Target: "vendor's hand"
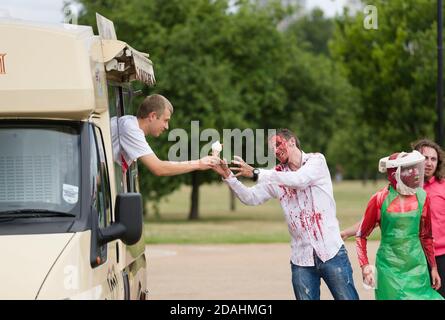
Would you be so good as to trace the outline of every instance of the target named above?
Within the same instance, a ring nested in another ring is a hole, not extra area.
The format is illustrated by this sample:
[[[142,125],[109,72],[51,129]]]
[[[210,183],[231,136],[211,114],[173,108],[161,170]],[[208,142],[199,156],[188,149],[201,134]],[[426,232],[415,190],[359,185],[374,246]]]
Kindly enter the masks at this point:
[[[214,150],[212,148],[212,156],[218,157],[219,159],[220,155],[220,151]],[[221,148],[223,145],[224,144],[221,144]]]
[[[238,156],[234,156],[234,159],[231,164],[235,164],[237,166],[233,167],[234,166],[230,167],[230,170],[237,172],[239,172],[235,174],[236,177],[241,176],[252,178],[253,176],[253,170],[254,168],[246,163],[242,158]]]
[[[349,236],[346,230],[341,231],[340,233],[342,240],[346,240],[350,237]]]
[[[373,288],[377,287],[376,286],[375,276],[374,271],[374,267],[368,264],[363,266],[362,265],[362,270],[363,282],[367,285]]]
[[[441,279],[438,273],[437,268],[438,267],[435,267],[431,269],[431,273],[432,287],[433,288],[436,290],[438,290],[441,286]]]
[[[220,162],[220,158],[215,156],[208,156],[201,158],[199,161],[199,170],[207,170],[213,168],[218,165],[219,165]]]
[[[220,151],[214,150],[212,150],[212,156],[216,157],[220,160],[218,164],[212,168],[213,170],[225,179],[231,175],[232,173],[228,167],[228,165],[226,159],[221,160],[219,156],[220,155]],[[223,144],[220,145],[223,146]]]

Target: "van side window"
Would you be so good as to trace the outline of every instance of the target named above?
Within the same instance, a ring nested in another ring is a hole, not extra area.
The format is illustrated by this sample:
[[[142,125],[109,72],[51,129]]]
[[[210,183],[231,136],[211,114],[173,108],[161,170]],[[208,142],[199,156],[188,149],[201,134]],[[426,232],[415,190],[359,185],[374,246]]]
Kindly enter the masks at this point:
[[[114,118],[118,122],[120,117],[124,114],[123,106],[120,102],[121,100],[120,98],[119,87],[117,84],[113,84],[109,82],[108,85],[108,101],[110,121]],[[114,177],[114,181],[116,188],[118,194],[126,191],[125,186],[126,188],[126,179],[125,175],[122,171],[122,167],[113,159],[114,171],[115,173]],[[112,147],[114,148],[114,142]],[[114,156],[114,150],[113,153]]]
[[[108,89],[109,97],[108,102],[110,119],[111,123],[116,125],[116,130],[115,134],[119,142],[119,118],[128,113],[125,111],[130,111],[130,115],[134,113],[135,109],[132,103],[132,92],[131,87],[116,83],[108,82]],[[133,163],[126,171],[115,161],[113,161],[115,172],[115,182],[117,193],[134,192],[139,192],[139,187],[137,179],[138,173],[137,168],[137,164]],[[113,147],[115,147],[115,142],[113,142]],[[112,155],[116,155],[114,151]],[[122,174],[117,174],[119,172]]]
[[[138,169],[137,162],[133,162],[131,166],[129,168],[127,172],[128,178],[128,184],[127,186],[128,192],[135,192],[139,193],[140,192],[138,178]]]
[[[111,220],[111,196],[108,171],[104,149],[102,135],[100,129],[94,126],[94,133],[90,130],[91,134],[92,148],[90,166],[91,164],[91,174],[90,178],[91,192],[93,207],[97,210],[98,216],[98,224],[100,228],[103,228],[110,224]]]

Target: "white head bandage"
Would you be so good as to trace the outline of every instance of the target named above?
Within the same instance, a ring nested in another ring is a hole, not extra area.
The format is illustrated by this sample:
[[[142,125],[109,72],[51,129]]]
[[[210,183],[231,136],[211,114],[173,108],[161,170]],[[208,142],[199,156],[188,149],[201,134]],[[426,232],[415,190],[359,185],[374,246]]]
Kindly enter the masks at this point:
[[[389,157],[382,158],[379,162],[379,172],[385,172],[389,169],[396,168],[395,177],[397,185],[396,190],[403,195],[412,195],[416,193],[416,189],[423,186],[423,181],[424,163],[425,157],[418,151],[415,150],[409,153],[403,152],[398,154],[397,158],[393,159],[389,159]]]

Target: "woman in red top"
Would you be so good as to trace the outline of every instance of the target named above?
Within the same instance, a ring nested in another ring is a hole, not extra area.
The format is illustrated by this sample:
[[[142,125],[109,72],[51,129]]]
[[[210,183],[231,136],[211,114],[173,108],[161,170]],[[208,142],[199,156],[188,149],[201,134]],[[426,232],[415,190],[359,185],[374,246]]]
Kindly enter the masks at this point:
[[[435,257],[438,273],[441,279],[445,279],[445,171],[444,162],[445,156],[441,147],[433,141],[428,139],[421,139],[412,143],[412,148],[422,153],[425,158],[424,182],[423,189],[427,192],[430,206],[431,228],[434,241],[433,241]],[[341,234],[344,240],[352,236],[355,236],[360,226],[360,221],[354,225],[342,231]],[[445,285],[442,285],[437,291],[445,298]]]
[[[363,219],[356,237],[357,243],[357,250],[365,284],[376,287],[376,299],[442,299],[439,293],[431,288],[426,258],[431,266],[431,277],[434,289],[440,288],[441,282],[434,257],[434,250],[432,241],[429,202],[426,192],[421,188],[423,179],[424,157],[417,150],[410,153],[397,153],[380,160],[379,168],[381,172],[387,172],[389,185],[375,194],[369,202]],[[378,224],[381,229],[381,241],[376,260],[377,274],[374,274],[373,269],[369,264],[366,248],[367,238]]]

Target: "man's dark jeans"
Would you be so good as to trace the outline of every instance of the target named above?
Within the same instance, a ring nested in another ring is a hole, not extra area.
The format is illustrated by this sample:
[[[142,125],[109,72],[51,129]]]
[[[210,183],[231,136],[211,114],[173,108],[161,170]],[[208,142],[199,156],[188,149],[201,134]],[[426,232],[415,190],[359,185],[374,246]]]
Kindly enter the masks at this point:
[[[315,266],[307,267],[298,266],[291,263],[292,275],[292,282],[295,295],[298,300],[320,300],[320,278],[324,280],[335,300],[358,300],[359,297],[354,285],[352,274],[352,268],[344,244],[335,256],[329,260],[323,263],[314,253]]]

